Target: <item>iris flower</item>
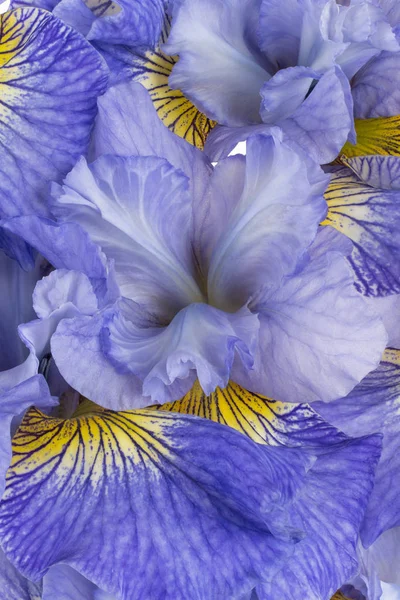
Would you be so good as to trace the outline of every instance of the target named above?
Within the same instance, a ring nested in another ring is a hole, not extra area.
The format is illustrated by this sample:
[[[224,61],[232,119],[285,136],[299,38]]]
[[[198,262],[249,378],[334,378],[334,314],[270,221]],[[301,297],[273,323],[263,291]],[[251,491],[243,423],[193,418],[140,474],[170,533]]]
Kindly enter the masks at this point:
[[[333,160],[348,137],[354,143],[354,117],[388,116],[400,112],[396,98],[396,85],[387,74],[398,64],[399,43],[385,13],[376,3],[367,1],[344,2],[328,1],[265,0],[231,1],[186,0],[174,4],[172,27],[168,41],[162,48],[169,55],[180,55],[169,79],[170,87],[180,89],[200,110],[223,126],[214,130],[209,139],[208,150],[213,157],[227,154],[237,142],[260,130],[275,124],[323,164]],[[375,83],[379,71],[379,88]]]
[[[0,405],[1,450],[0,485],[6,488],[0,506],[0,540],[5,553],[0,555],[0,582],[11,598],[52,600],[68,593],[73,600],[107,598],[130,600],[145,598],[186,599],[189,589],[193,599],[250,596],[255,586],[259,597],[282,592],[293,572],[299,578],[296,593],[300,598],[311,589],[329,595],[355,571],[357,536],[373,483],[381,442],[377,435],[352,440],[329,425],[307,405],[283,404],[250,394],[236,385],[207,398],[197,384],[197,398],[191,393],[179,403],[149,409],[117,412],[99,407],[88,401],[72,402],[66,381],[56,407],[57,360],[48,358],[48,345],[57,324],[90,306],[89,281],[82,273],[60,268],[45,276],[41,259],[35,272],[24,272],[18,264],[2,255],[2,314],[9,326],[1,338],[6,342],[0,382],[14,382],[14,388],[3,387]],[[35,375],[19,385],[14,368],[35,366],[34,358],[42,365],[51,360],[55,377],[49,377],[49,368],[44,369],[50,386],[51,396],[42,375]],[[31,403],[13,439],[13,459],[4,482],[11,452],[10,424],[14,430]],[[331,531],[330,510],[341,515],[342,528]],[[19,286],[18,302],[10,303],[7,285]],[[81,250],[93,258],[93,244],[83,236]],[[38,318],[21,325],[17,336],[15,322],[34,316],[30,298]],[[310,551],[316,552],[313,572],[306,567]],[[207,414],[207,403],[213,420],[191,416],[201,410]],[[348,495],[341,494],[340,483],[346,476]],[[11,349],[20,348],[10,363]],[[102,285],[97,285],[97,293],[100,302]],[[30,350],[23,353],[22,339]]]
[[[61,222],[79,224],[102,249],[109,261],[121,298],[107,310],[60,324],[51,346],[64,378],[85,396],[88,383],[86,373],[93,365],[93,357],[86,347],[92,330],[101,358],[110,365],[98,381],[99,389],[106,385],[118,408],[120,402],[112,383],[121,376],[141,382],[142,394],[158,402],[183,396],[198,378],[206,393],[227,385],[230,378],[247,388],[278,399],[303,401],[330,400],[347,394],[379,361],[387,339],[384,328],[361,295],[356,292],[345,256],[352,250],[346,239],[329,228],[317,230],[327,211],[322,194],[328,181],[319,167],[281,141],[280,135],[256,137],[250,141],[246,159],[237,156],[227,159],[214,170],[204,155],[169,133],[157,118],[146,91],[138,85],[110,89],[102,105],[103,120],[115,119],[110,131],[99,123],[96,154],[102,154],[91,165],[81,159],[60,188],[53,188],[53,212]],[[52,235],[47,240],[43,227],[52,228],[35,216],[10,220],[5,226],[39,249],[54,265]],[[113,135],[122,129],[115,123],[124,103],[140,104],[140,114],[114,144]],[[120,150],[127,143],[129,147],[128,156],[115,156]]]

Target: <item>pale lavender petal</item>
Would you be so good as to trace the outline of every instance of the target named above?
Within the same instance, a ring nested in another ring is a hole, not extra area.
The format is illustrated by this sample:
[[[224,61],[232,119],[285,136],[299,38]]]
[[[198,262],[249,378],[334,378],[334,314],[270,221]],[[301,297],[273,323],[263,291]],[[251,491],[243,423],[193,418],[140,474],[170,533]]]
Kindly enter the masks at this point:
[[[207,0],[188,0],[178,5],[167,44],[163,48],[166,54],[173,55],[178,54],[180,58],[169,78],[170,86],[175,89],[180,89],[202,112],[222,124],[236,126],[260,122],[260,97],[259,92],[264,82],[270,78],[268,61],[257,48],[257,11],[260,0],[234,0],[230,2]]]
[[[64,181],[63,187],[54,188],[54,212],[62,221],[80,224],[90,235],[92,240],[102,248],[108,259],[114,260],[116,280],[122,295],[144,304],[162,319],[170,318],[188,303],[202,300],[203,296],[196,283],[191,244],[192,209],[186,176],[172,167],[166,160],[154,157],[121,157],[103,156],[90,165],[82,158]]]
[[[236,310],[242,306],[264,285],[274,285],[294,269],[302,254],[314,238],[320,221],[325,217],[326,205],[322,195],[328,181],[318,168],[311,172],[306,161],[289,146],[285,145],[277,134],[273,136],[255,136],[250,139],[247,146],[245,186],[241,197],[232,197],[230,209],[226,211],[224,232],[216,239],[210,262],[207,287],[209,300],[213,305],[225,310]],[[211,220],[207,226],[213,227]]]
[[[357,383],[378,365],[387,341],[387,334],[380,319],[367,302],[354,288],[353,277],[342,248],[342,235],[330,228],[323,228],[309,252],[309,259],[297,273],[288,277],[274,290],[266,288],[264,298],[255,299],[251,309],[259,312],[260,323],[259,350],[253,370],[246,373],[240,368],[233,370],[233,380],[246,388],[280,400],[295,402],[331,401],[350,392]]]
[[[216,387],[227,387],[233,362],[236,355],[247,369],[253,366],[253,352],[256,344],[259,325],[258,317],[245,308],[233,313],[225,313],[207,304],[193,304],[179,312],[167,327],[160,328],[145,320],[138,306],[131,302],[123,301],[118,304],[117,310],[106,325],[104,333],[105,353],[122,373],[133,373],[143,381],[143,394],[150,396],[156,403],[179,399],[184,386],[184,394],[190,389],[197,377],[204,391],[208,394],[214,391]]]
[[[100,313],[92,317],[82,316],[72,319],[65,320],[61,322],[51,340],[51,351],[60,372],[69,385],[85,396],[100,405],[115,410],[123,410],[141,407],[151,404],[151,399],[142,394],[142,381],[131,373],[119,373],[104,355],[100,342],[100,333],[103,327],[104,315]]]

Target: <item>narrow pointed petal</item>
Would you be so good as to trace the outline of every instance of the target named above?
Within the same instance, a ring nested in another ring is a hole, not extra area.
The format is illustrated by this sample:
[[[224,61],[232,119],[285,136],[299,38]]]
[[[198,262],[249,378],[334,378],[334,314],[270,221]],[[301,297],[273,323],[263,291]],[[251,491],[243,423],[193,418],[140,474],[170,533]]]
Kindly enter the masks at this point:
[[[185,600],[189,589],[192,596],[210,600],[216,598],[239,597],[252,589],[260,577],[271,578],[294,549],[300,533],[285,525],[291,501],[303,484],[311,461],[294,449],[262,447],[229,428],[202,419],[153,411],[113,412],[82,406],[79,415],[66,421],[49,417],[34,409],[26,416],[14,440],[15,455],[8,476],[7,490],[0,506],[0,537],[6,554],[24,575],[38,580],[54,564],[61,562],[74,568],[104,590],[124,600],[160,599],[167,600]],[[244,479],[252,481],[251,486],[244,484]],[[33,493],[39,484],[41,493]],[[90,536],[81,534],[90,529]]]
[[[82,36],[45,11],[38,9],[21,8],[1,15],[0,62],[1,93],[0,132],[1,147],[0,156],[1,171],[0,194],[0,214],[7,217],[34,211],[42,215],[48,213],[47,194],[49,181],[60,180],[72,167],[80,155],[86,152],[92,127],[97,110],[96,102],[99,95],[105,91],[107,80],[106,68],[98,54]]]
[[[328,214],[324,224],[333,226],[353,241],[353,250],[348,259],[355,275],[355,283],[358,290],[368,296],[383,296],[400,293],[400,190],[378,190],[360,181],[357,176],[348,169],[342,168],[334,172],[329,186],[325,194],[328,206]]]
[[[348,396],[337,401],[331,405],[315,405],[318,412],[331,423],[340,428],[349,435],[364,435],[374,432],[380,432],[384,434],[382,455],[377,471],[375,484],[362,528],[362,541],[367,546],[371,544],[386,530],[400,525],[400,505],[397,486],[392,484],[400,478],[400,465],[399,438],[398,434],[400,423],[400,351],[392,349],[387,349],[378,369],[368,375]]]

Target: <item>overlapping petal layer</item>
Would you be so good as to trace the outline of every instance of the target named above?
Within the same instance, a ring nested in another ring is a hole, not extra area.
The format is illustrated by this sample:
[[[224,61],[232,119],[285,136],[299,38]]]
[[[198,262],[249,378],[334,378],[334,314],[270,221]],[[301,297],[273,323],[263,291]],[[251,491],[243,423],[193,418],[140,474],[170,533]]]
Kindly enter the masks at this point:
[[[354,288],[354,278],[345,257],[352,251],[350,241],[330,227],[319,232],[301,266],[294,274],[283,279],[278,287],[266,287],[252,301],[250,307],[259,314],[260,324],[259,345],[253,369],[246,372],[238,366],[233,372],[236,381],[246,388],[283,400],[309,402],[319,400],[330,401],[345,395],[366,375],[378,365],[387,341],[387,335],[377,313]]]
[[[393,484],[398,480],[400,468],[399,438],[398,433],[400,422],[400,351],[392,349],[387,349],[379,368],[372,372],[345,398],[333,403],[332,407],[318,404],[316,408],[328,421],[339,427],[349,435],[364,435],[378,431],[384,433],[382,456],[377,470],[375,486],[368,507],[362,530],[362,539],[367,546],[375,541],[380,534],[389,528],[399,526],[400,522],[400,506],[397,486]]]
[[[194,278],[194,272],[190,242],[192,214],[191,200],[188,191],[187,178],[164,160],[156,157],[127,157],[101,157],[89,166],[83,158],[65,179],[63,187],[56,191],[57,197],[53,205],[54,213],[65,221],[72,221],[82,226],[115,264],[116,276],[122,295],[145,305],[147,309],[161,320],[171,318],[177,311],[193,301],[201,301],[203,297]]]
[[[2,593],[7,600],[42,600],[42,585],[31,582],[21,575],[17,569],[9,562],[2,550],[0,550],[0,588]],[[78,600],[73,598],[71,600]],[[69,600],[66,598],[63,600]]]
[[[126,79],[140,82],[148,91],[158,115],[162,122],[173,132],[198,148],[203,149],[207,136],[216,123],[208,118],[194,106],[192,102],[179,90],[172,89],[169,85],[169,77],[179,57],[166,55],[159,46],[153,50],[143,50],[136,48],[101,45],[101,51],[110,68],[112,81],[120,82]],[[167,40],[171,22],[166,18],[159,44],[164,44]]]
[[[26,416],[14,440],[14,459],[7,477],[7,489],[0,506],[0,535],[5,552],[24,575],[37,579],[52,565],[58,562],[69,564],[102,588],[124,600],[151,598],[182,600],[190,593],[193,598],[210,599],[240,595],[250,591],[259,579],[272,577],[293,550],[299,532],[286,524],[289,504],[303,483],[310,460],[294,449],[270,448],[260,446],[229,428],[193,417],[150,411],[139,411],[116,413],[82,406],[74,418],[64,421],[48,417],[33,408]]]
[[[349,260],[355,275],[355,285],[364,294],[370,296],[381,296],[400,293],[400,203],[400,192],[396,190],[379,190],[372,187],[360,180],[355,173],[346,168],[341,168],[332,173],[332,179],[325,196],[328,206],[328,215],[324,224],[331,225],[351,239],[353,243],[353,250]]]
[[[105,91],[107,80],[106,68],[99,56],[84,38],[47,12],[39,9],[21,8],[1,15],[0,62],[0,139],[1,143],[0,158],[1,168],[0,197],[2,217],[31,213],[44,214],[48,211],[46,194],[49,181],[60,180],[71,168],[79,156],[87,150],[90,133],[97,110],[96,103],[97,97]]]
[[[379,436],[356,439],[347,438],[340,432],[319,417],[311,407],[305,404],[285,404],[248,392],[236,384],[231,383],[224,389],[218,389],[207,397],[197,383],[186,397],[179,401],[161,406],[160,409],[201,416],[225,424],[242,432],[258,443],[279,446],[297,447],[306,454],[310,451],[318,457],[310,470],[304,488],[291,505],[290,522],[307,531],[307,536],[297,545],[293,556],[278,574],[267,584],[257,586],[258,600],[269,600],[273,598],[286,598],[294,600],[329,598],[340,585],[355,572],[357,564],[356,545],[359,530],[369,495],[372,489],[375,469],[380,452]],[[347,494],[343,493],[342,482],[345,478]]]

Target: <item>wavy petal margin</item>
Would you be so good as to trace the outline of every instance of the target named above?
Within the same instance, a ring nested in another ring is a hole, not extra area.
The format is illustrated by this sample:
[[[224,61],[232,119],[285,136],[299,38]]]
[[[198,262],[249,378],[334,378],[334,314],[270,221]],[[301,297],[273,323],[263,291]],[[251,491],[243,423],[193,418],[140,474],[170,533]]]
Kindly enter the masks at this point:
[[[124,600],[201,598],[207,600],[240,596],[250,592],[261,577],[272,577],[291,553],[300,536],[299,531],[287,526],[287,508],[306,477],[311,460],[296,449],[263,447],[231,429],[203,419],[151,410],[119,412],[106,411],[84,402],[72,418],[65,421],[47,416],[34,408],[29,411],[14,438],[13,460],[7,476],[7,489],[0,505],[0,539],[7,556],[26,577],[38,581],[51,565],[61,562],[74,568],[102,589]]]

